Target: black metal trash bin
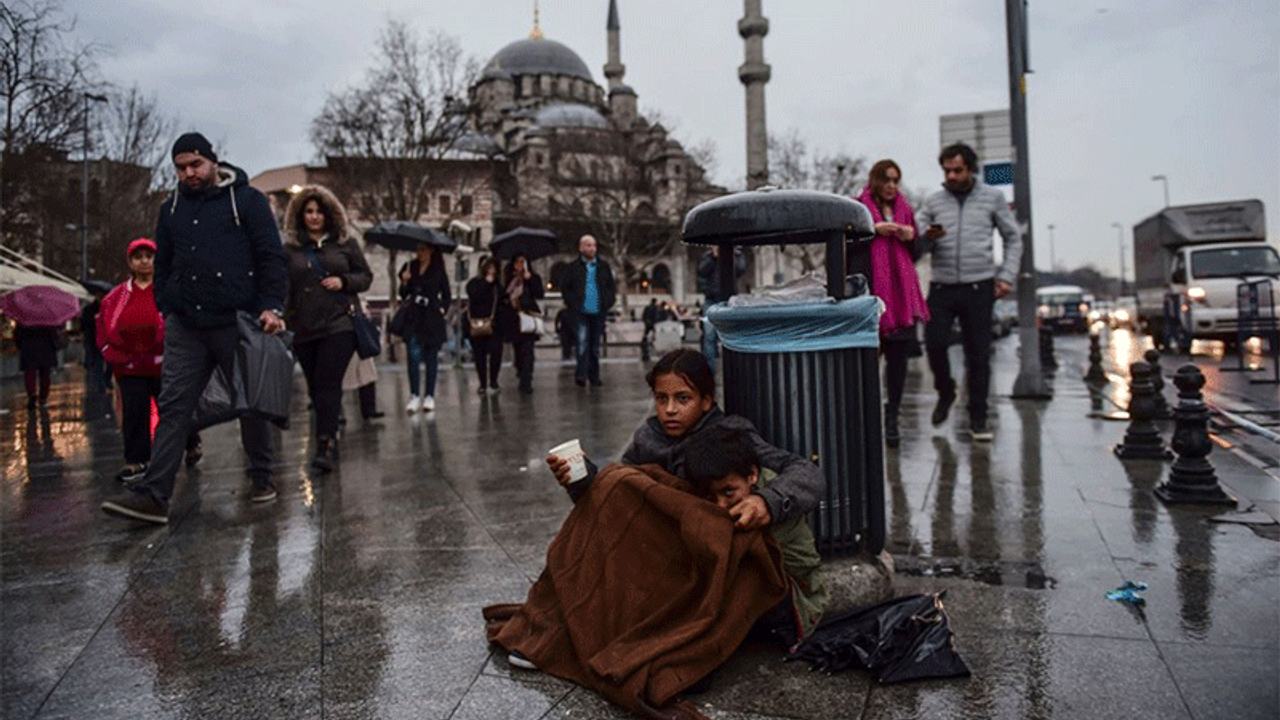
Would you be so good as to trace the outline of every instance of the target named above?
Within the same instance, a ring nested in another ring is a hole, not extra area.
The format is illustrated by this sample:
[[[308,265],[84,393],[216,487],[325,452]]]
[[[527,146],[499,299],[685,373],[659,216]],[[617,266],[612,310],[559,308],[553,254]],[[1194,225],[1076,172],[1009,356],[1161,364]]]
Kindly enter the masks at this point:
[[[884,475],[878,358],[878,328],[881,306],[877,298],[866,296],[842,301],[747,307],[715,306],[707,312],[724,346],[722,361],[725,411],[748,418],[768,442],[812,460],[823,470],[827,485],[825,496],[811,517],[820,550],[881,552],[885,542]]]

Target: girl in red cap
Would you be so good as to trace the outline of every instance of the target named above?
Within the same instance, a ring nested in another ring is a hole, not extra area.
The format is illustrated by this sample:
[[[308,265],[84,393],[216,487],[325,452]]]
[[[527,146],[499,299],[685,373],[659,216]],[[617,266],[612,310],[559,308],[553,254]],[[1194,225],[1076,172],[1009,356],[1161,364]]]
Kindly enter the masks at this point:
[[[126,256],[131,278],[111,290],[104,298],[97,319],[97,340],[104,358],[112,368],[120,395],[120,414],[126,464],[116,477],[126,484],[143,478],[151,453],[152,403],[159,394],[164,335],[164,322],[155,302],[153,281],[156,246],[151,239],[139,238],[128,244]],[[194,430],[187,440],[186,463],[192,467],[201,457],[200,437]]]

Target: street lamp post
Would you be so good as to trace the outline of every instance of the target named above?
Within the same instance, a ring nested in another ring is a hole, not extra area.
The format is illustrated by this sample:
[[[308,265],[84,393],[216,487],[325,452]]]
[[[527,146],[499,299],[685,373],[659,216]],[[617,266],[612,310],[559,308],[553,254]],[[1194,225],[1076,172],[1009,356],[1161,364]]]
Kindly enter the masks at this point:
[[[84,98],[82,177],[82,214],[81,231],[82,235],[81,248],[81,268],[80,279],[83,281],[88,279],[88,265],[87,252],[89,229],[88,215],[89,195],[89,123],[90,101],[106,103],[108,100],[107,96],[86,92],[82,93]]]
[[[1113,222],[1112,226],[1116,228],[1118,232],[1118,237],[1119,259],[1120,263],[1119,268],[1119,295],[1124,297],[1125,291],[1125,268],[1124,241],[1123,227],[1121,223]]]
[[[1054,248],[1054,234],[1055,224],[1051,223],[1047,225],[1049,232],[1049,258],[1050,262],[1049,269],[1051,273],[1056,266]]]
[[[1159,181],[1163,184],[1164,207],[1169,207],[1170,203],[1168,183],[1168,178],[1164,175],[1155,175],[1151,177],[1151,181]]]

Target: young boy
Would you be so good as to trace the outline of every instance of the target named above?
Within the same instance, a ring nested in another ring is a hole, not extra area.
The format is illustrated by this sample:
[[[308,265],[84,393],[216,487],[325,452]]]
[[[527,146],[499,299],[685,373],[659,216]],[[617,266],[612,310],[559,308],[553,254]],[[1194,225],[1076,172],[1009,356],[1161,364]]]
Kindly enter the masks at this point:
[[[805,515],[797,515],[788,520],[769,526],[768,530],[782,554],[783,563],[789,582],[789,596],[756,625],[774,634],[789,648],[811,632],[821,618],[830,598],[821,569],[821,558],[816,548],[815,538]],[[685,479],[697,494],[717,504],[726,511],[765,486],[777,476],[770,470],[762,467],[750,437],[741,429],[713,426],[691,439],[685,454]]]

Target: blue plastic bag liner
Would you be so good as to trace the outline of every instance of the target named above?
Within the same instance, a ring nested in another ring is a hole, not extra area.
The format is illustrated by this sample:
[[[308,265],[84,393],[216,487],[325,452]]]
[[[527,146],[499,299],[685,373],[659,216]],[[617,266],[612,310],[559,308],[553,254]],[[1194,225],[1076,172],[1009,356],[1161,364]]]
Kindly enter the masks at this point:
[[[874,296],[868,295],[839,301],[832,300],[776,305],[731,307],[721,302],[707,309],[706,316],[715,328],[723,345],[729,350],[746,353],[800,352],[855,348],[876,348],[879,344],[879,321],[883,308],[882,300]]]

